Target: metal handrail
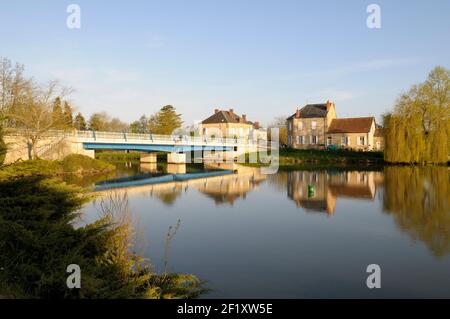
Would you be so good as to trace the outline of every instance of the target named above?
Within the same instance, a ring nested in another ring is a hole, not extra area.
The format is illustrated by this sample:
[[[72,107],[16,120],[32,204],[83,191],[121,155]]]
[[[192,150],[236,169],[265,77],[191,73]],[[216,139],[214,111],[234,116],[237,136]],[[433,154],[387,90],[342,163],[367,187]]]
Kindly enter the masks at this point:
[[[120,132],[91,131],[69,130],[71,131],[58,130],[49,130],[42,136],[49,137],[64,137],[68,138],[73,137],[94,140],[109,139],[125,141],[132,144],[132,141],[150,141],[153,143],[182,144],[220,145],[254,145],[256,142],[247,138],[220,138],[204,136],[176,135],[144,134]],[[7,133],[11,136],[21,136],[26,135],[24,130],[18,129]]]

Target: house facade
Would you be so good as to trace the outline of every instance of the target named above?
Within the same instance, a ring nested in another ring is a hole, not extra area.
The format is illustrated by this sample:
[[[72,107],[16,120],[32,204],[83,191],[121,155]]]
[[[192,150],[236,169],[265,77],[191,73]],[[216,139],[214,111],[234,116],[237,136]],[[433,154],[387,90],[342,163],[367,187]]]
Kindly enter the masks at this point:
[[[221,135],[221,137],[232,138],[237,138],[257,141],[261,139],[267,140],[267,135],[265,130],[261,128],[259,122],[254,122],[248,121],[246,115],[239,116],[234,111],[234,109],[224,110],[215,109],[213,115],[202,121],[199,127],[199,132],[201,136],[210,136]]]
[[[297,109],[296,113],[295,113],[287,119],[288,133],[288,144],[291,148],[302,149],[321,148],[326,142],[326,134],[331,123],[336,117],[335,103],[328,102],[324,104],[309,104],[300,109]]]
[[[382,150],[384,146],[383,137],[381,133],[376,134],[377,130],[375,118],[371,117],[348,118],[338,119],[336,113],[336,105],[328,101],[323,104],[309,104],[302,108],[297,110],[292,116],[287,119],[288,133],[288,146],[297,149],[325,149],[326,147],[333,146],[340,148],[365,151],[378,150]]]

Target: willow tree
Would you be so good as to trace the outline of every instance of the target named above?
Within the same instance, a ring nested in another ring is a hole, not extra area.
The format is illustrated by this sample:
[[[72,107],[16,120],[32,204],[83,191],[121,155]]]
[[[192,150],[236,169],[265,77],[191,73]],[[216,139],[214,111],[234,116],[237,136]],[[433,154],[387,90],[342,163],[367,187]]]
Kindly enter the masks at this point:
[[[442,67],[437,67],[429,73],[428,80],[420,84],[415,85],[406,93],[400,96],[392,113],[388,113],[384,117],[386,147],[385,152],[385,161],[395,163],[417,163],[421,164],[430,163],[447,163],[450,150],[450,71]]]

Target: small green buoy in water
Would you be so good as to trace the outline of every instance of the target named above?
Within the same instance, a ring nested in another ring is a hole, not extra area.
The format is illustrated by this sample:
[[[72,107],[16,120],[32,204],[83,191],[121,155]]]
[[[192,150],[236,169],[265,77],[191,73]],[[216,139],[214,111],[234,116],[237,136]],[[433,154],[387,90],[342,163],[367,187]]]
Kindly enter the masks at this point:
[[[308,197],[310,198],[315,196],[315,190],[313,186],[312,185],[308,185],[307,190],[308,188]]]

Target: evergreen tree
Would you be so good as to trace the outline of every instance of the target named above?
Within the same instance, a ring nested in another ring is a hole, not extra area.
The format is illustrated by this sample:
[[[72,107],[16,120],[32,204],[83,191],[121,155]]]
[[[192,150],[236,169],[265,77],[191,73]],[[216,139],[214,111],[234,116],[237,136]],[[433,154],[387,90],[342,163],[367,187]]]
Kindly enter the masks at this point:
[[[86,130],[87,128],[86,122],[85,119],[81,113],[79,112],[76,116],[74,120],[74,127],[78,130]]]
[[[150,118],[149,123],[149,127],[151,132],[155,134],[161,134],[168,135],[173,133],[174,131],[182,126],[183,122],[181,118],[181,114],[177,114],[175,108],[170,105],[166,105],[153,117]]]
[[[64,103],[63,115],[64,121],[64,123],[69,127],[73,127],[73,110],[72,108],[66,100]]]
[[[63,118],[62,102],[60,97],[56,97],[54,102],[53,104],[53,108],[52,113],[53,123],[60,123]]]

